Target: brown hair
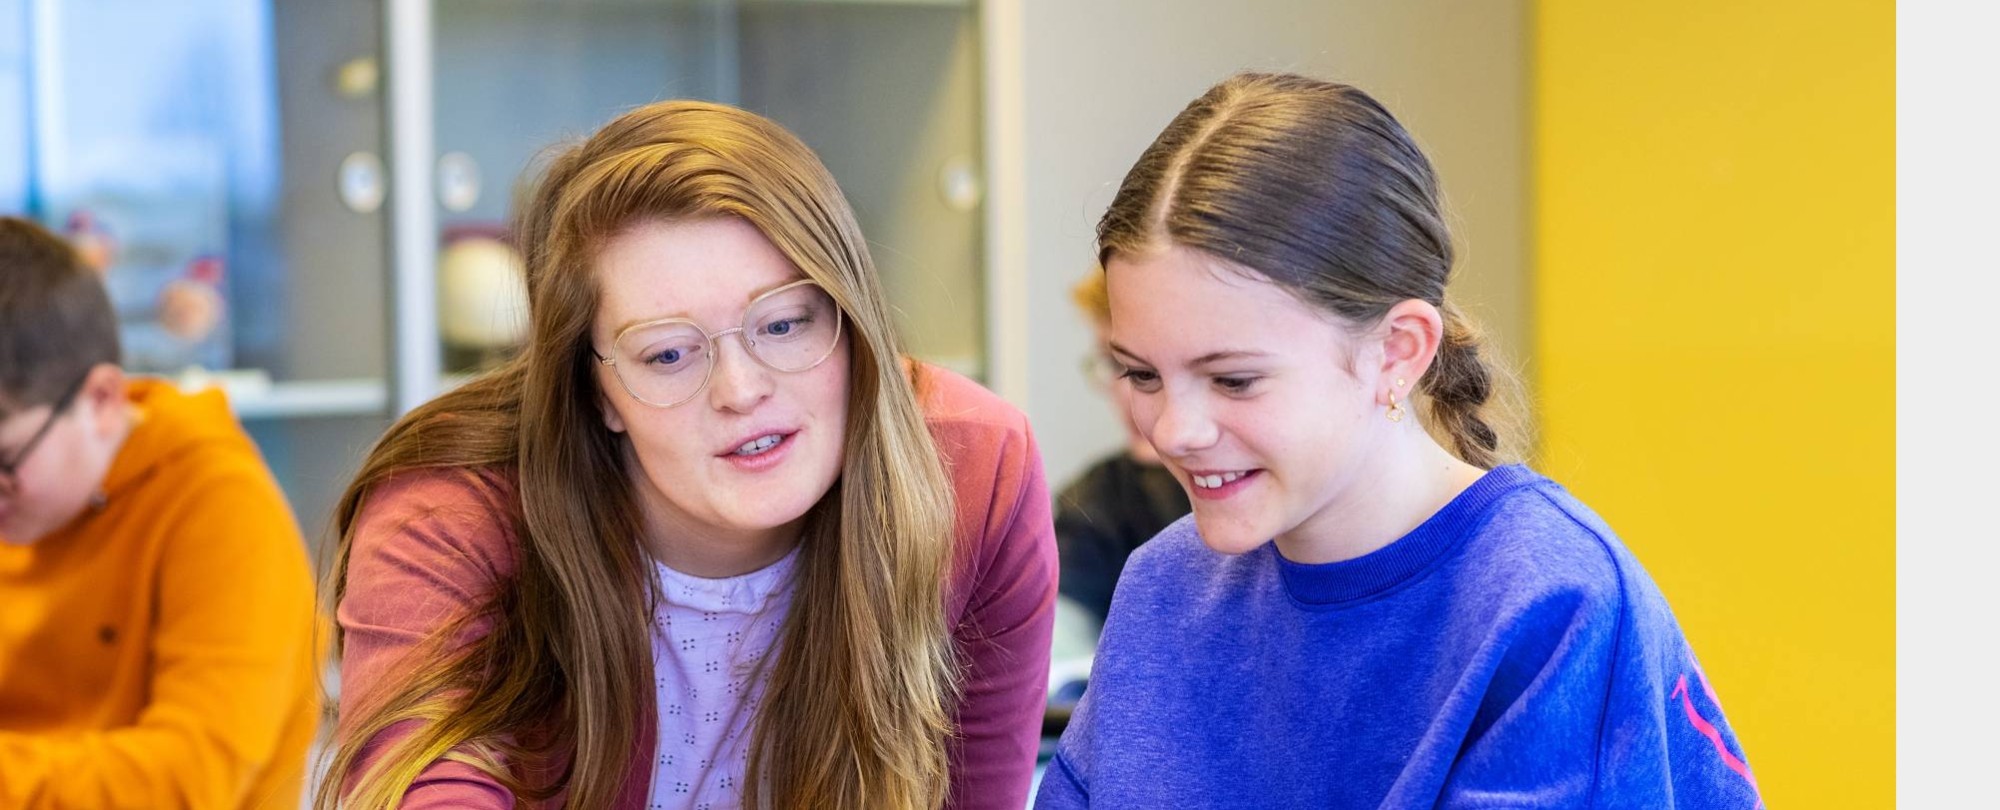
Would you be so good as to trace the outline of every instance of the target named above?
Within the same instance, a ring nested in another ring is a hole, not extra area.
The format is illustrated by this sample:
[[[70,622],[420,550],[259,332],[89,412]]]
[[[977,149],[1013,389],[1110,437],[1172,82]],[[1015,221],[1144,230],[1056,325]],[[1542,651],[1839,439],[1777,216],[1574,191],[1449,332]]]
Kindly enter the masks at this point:
[[[830,174],[804,143],[765,118],[724,105],[674,100],[636,108],[552,159],[516,226],[528,268],[531,333],[526,349],[511,363],[408,414],[383,437],[337,507],[340,541],[330,573],[332,605],[338,605],[358,514],[372,489],[400,471],[442,467],[501,467],[517,480],[517,579],[493,596],[494,630],[459,653],[443,651],[459,626],[442,628],[401,682],[369,687],[389,695],[347,723],[317,805],[332,808],[363,744],[394,723],[419,717],[430,722],[386,750],[348,797],[356,807],[393,806],[421,770],[443,757],[473,763],[524,799],[544,800],[564,790],[572,807],[608,807],[630,769],[652,765],[630,761],[638,714],[650,704],[650,620],[657,584],[640,541],[640,522],[621,459],[622,436],[602,427],[589,340],[598,300],[594,253],[635,220],[738,217],[754,226],[808,276],[828,290],[851,324],[849,403],[842,476],[806,519],[793,599],[755,727],[744,788],[749,807],[924,808],[944,802],[955,669],[942,592],[954,524],[949,482],[901,365],[888,308],[854,216]]]
[[[116,316],[100,277],[83,264],[70,243],[33,221],[15,217],[0,217],[0,416],[57,401],[65,390],[99,364],[119,364],[120,348]]]
[[[1118,253],[1138,254],[1162,242],[1192,248],[1265,277],[1310,305],[1341,316],[1351,325],[1374,325],[1398,302],[1417,298],[1438,307],[1444,319],[1444,336],[1436,360],[1418,384],[1426,426],[1464,461],[1487,469],[1514,456],[1495,424],[1513,419],[1496,403],[1498,390],[1511,382],[1481,358],[1482,340],[1475,326],[1445,298],[1455,259],[1436,174],[1409,134],[1380,103],[1354,87],[1288,74],[1240,73],[1216,85],[1178,114],[1134,164],[1098,225],[1099,263]]]

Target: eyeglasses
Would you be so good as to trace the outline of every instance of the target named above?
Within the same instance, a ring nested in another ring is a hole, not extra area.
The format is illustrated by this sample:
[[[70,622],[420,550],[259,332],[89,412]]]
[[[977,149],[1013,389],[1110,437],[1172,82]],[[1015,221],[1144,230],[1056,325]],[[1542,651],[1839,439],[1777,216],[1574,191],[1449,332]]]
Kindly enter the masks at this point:
[[[610,357],[592,351],[599,364],[610,365],[631,397],[654,408],[671,408],[687,402],[704,390],[712,375],[716,340],[735,333],[750,355],[765,366],[780,372],[801,372],[814,368],[830,356],[840,337],[843,315],[829,294],[815,282],[808,279],[787,284],[756,297],[746,309],[742,325],[711,334],[686,318],[671,318],[641,323],[623,329],[615,338]]]
[[[39,427],[12,457],[0,463],[0,476],[11,482],[17,481],[17,472],[40,443],[50,432],[56,422],[73,402],[84,386],[88,378],[88,370],[84,375],[78,378],[54,404],[49,415]]]

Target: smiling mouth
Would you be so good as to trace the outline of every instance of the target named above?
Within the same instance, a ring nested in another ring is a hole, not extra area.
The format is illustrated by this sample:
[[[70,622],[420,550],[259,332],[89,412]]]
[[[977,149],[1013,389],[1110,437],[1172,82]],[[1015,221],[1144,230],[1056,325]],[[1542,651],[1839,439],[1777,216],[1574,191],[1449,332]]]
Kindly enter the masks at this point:
[[[750,440],[739,447],[729,455],[737,457],[753,457],[768,452],[783,443],[789,437],[781,434],[773,433]]]
[[[1190,474],[1190,479],[1196,488],[1205,489],[1216,489],[1256,472],[1252,470],[1246,470],[1204,475],[1196,475]]]

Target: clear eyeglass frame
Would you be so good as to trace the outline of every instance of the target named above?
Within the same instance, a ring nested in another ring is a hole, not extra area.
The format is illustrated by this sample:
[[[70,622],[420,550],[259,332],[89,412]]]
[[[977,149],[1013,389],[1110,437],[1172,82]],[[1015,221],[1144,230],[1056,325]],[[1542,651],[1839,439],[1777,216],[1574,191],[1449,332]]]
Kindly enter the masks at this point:
[[[663,409],[677,407],[695,399],[708,387],[715,369],[715,346],[721,339],[734,334],[741,341],[748,355],[767,368],[784,373],[799,373],[818,367],[839,347],[844,327],[844,313],[823,286],[811,279],[802,279],[770,290],[756,297],[745,307],[743,323],[735,327],[711,333],[691,319],[675,317],[637,323],[622,329],[613,339],[613,355],[617,354],[617,347],[632,332],[668,325],[686,325],[702,336],[705,361],[701,382],[686,395],[669,402],[656,401],[640,394],[627,377],[616,356],[606,356],[591,348],[592,355],[599,364],[611,367],[621,386],[634,400],[651,407]],[[833,335],[825,350],[807,364],[794,368],[777,365],[760,353],[754,335],[752,319],[766,301],[803,287],[814,288],[827,297],[834,322]]]
[[[1093,386],[1101,390],[1108,391],[1112,390],[1125,370],[1124,366],[1108,353],[1103,351],[1091,351],[1080,358],[1080,371]]]

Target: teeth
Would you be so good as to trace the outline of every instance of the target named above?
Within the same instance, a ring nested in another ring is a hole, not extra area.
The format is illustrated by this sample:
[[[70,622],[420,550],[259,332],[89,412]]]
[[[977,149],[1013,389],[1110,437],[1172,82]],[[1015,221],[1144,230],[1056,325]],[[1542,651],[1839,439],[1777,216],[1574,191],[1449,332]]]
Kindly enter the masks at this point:
[[[772,434],[747,442],[734,452],[738,455],[753,455],[767,450],[777,445],[780,441],[780,436]]]
[[[1242,472],[1231,472],[1205,476],[1196,475],[1191,477],[1197,487],[1205,489],[1214,489],[1239,479],[1248,473]]]

